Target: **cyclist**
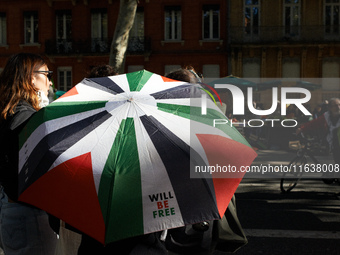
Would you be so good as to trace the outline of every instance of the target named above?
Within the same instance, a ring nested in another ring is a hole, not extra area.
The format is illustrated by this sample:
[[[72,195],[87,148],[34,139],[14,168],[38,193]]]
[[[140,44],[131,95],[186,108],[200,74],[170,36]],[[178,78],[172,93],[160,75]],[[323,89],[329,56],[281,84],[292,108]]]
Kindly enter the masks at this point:
[[[319,117],[311,121],[304,124],[299,128],[297,129],[296,133],[298,134],[301,132],[312,135],[320,131],[325,134],[326,134],[326,138],[333,156],[334,161],[336,164],[340,164],[340,143],[339,145],[340,139],[339,140],[340,132],[340,98],[333,98],[329,100],[328,109],[327,111]]]

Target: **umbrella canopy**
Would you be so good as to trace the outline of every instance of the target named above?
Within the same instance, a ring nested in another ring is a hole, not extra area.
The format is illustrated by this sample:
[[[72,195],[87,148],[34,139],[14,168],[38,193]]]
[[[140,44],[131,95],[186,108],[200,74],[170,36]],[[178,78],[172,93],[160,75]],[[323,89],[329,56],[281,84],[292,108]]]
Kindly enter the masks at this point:
[[[230,75],[213,81],[206,84],[213,86],[216,84],[229,84],[234,85],[238,87],[243,90],[247,90],[248,87],[251,87],[255,89],[256,91],[257,87],[257,84],[254,82],[244,79],[234,76]]]
[[[271,80],[263,82],[257,84],[258,90],[263,90],[270,89],[274,87],[282,86],[289,87],[298,87],[305,88],[312,91],[319,89],[321,89],[322,85],[306,81],[300,80],[295,80],[287,79],[285,80]]]
[[[233,128],[228,125],[213,126],[213,119],[226,119],[212,101],[208,101],[207,115],[201,115],[200,100],[203,92],[197,85],[171,80],[144,70],[144,71],[108,77],[85,79],[57,100],[35,114],[20,134],[19,169],[19,200],[29,203],[46,211],[101,242],[106,243],[130,237],[218,218],[222,216],[244,173],[219,179],[214,173],[208,178],[191,178],[192,166],[231,165],[239,168],[250,164],[257,155],[242,136]]]

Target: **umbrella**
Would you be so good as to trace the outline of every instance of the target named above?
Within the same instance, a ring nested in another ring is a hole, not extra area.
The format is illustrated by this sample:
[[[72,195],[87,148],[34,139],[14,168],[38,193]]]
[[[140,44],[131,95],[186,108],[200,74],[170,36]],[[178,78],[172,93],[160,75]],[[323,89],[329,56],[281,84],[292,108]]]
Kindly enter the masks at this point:
[[[244,79],[231,75],[213,81],[206,84],[213,86],[216,84],[229,84],[234,85],[238,87],[243,90],[247,90],[248,87],[251,87],[257,90],[257,85],[256,83],[249,80]]]
[[[200,100],[203,92],[197,85],[171,80],[144,70],[137,72],[108,77],[85,79],[61,97],[35,114],[19,135],[19,200],[33,205],[46,211],[99,241],[103,244],[122,239],[218,218],[222,216],[244,173],[233,175],[228,178],[221,178],[214,173],[196,177],[192,172],[199,165],[206,167],[210,165],[221,166],[229,164],[238,168],[249,165],[257,155],[235,128],[225,125],[213,126],[213,119],[227,119],[210,99],[207,104],[207,115],[201,115]]]

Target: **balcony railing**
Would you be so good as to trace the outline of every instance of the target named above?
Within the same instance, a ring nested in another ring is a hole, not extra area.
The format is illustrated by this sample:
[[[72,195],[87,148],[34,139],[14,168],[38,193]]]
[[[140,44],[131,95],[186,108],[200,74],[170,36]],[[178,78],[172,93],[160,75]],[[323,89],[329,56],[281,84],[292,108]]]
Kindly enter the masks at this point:
[[[150,38],[144,37],[131,37],[130,35],[129,40],[129,42],[127,50],[127,54],[133,55],[146,53],[151,51],[151,42]]]
[[[47,54],[53,55],[86,54],[108,54],[110,51],[111,39],[105,38],[92,38],[87,40],[46,40],[45,45],[45,50]],[[127,50],[127,54],[134,55],[139,54],[143,54],[151,50],[151,46],[150,40],[144,37],[130,37],[128,46]]]
[[[285,42],[329,42],[340,41],[340,26],[293,26],[289,27],[281,26],[262,26],[258,27],[249,28],[243,27],[231,27],[229,33],[231,43],[262,43]]]

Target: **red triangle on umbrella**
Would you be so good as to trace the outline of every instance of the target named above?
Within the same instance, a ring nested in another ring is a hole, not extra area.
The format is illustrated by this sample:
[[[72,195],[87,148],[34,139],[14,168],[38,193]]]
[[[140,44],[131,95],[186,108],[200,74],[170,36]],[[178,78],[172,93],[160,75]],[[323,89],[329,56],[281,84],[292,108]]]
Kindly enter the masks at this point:
[[[94,183],[91,159],[91,153],[87,153],[69,160],[59,165],[46,173],[26,189],[19,197],[20,201],[29,203],[50,213],[83,232],[103,243],[105,240],[105,224],[103,218]]]
[[[220,167],[226,169],[235,169],[239,172],[228,172],[214,173],[212,174],[217,205],[221,218],[223,216],[230,201],[245,173],[240,171],[242,166],[249,166],[257,155],[253,149],[243,144],[231,139],[217,135],[207,134],[196,134],[205,151],[210,166]]]
[[[178,80],[171,79],[163,76],[161,76],[164,82],[178,82]]]
[[[64,94],[60,97],[58,98],[64,98],[70,96],[76,95],[79,94],[76,88],[77,87],[73,87],[73,88],[68,91],[68,92]]]

